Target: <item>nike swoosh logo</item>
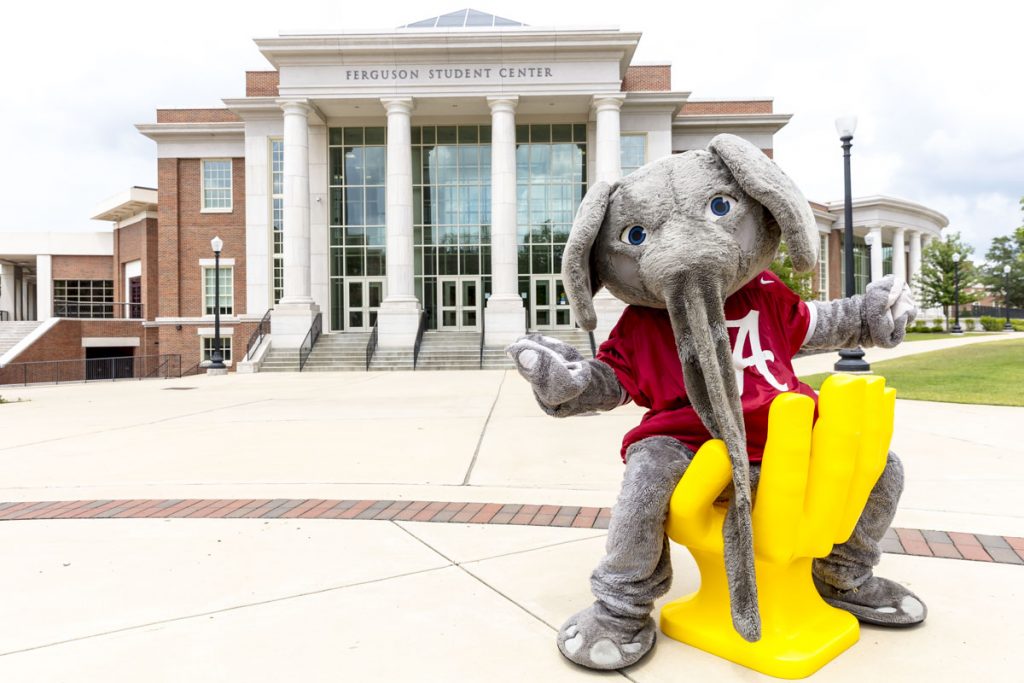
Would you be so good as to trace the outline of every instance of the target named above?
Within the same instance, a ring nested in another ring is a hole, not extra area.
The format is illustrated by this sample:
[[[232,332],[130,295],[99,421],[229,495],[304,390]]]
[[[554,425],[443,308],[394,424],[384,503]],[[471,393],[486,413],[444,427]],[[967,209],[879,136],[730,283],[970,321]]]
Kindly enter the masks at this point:
[[[762,278],[761,277],[760,282],[762,285],[771,284],[775,281],[769,280]]]

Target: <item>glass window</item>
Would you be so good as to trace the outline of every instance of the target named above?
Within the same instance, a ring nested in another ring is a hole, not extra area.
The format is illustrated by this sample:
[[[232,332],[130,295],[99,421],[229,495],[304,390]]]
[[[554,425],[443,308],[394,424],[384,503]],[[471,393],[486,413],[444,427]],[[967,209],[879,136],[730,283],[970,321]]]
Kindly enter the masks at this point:
[[[639,168],[646,163],[646,134],[641,133],[639,134],[622,134],[620,138],[620,158],[622,175],[625,176]]]
[[[233,266],[220,266],[220,284],[219,299],[221,315],[233,315]],[[216,267],[203,267],[204,296],[204,315],[214,315],[217,295],[216,288]]]
[[[201,363],[205,363],[212,362],[212,358],[214,349],[215,338],[204,336],[202,339]],[[231,362],[232,358],[232,336],[222,336],[220,339],[223,362],[227,364]]]
[[[828,250],[829,236],[826,234],[819,234],[819,253],[817,289],[818,298],[822,301],[827,301],[829,297],[828,292]]]
[[[270,139],[271,148],[270,152],[271,160],[270,172],[271,198],[272,248],[273,264],[273,303],[278,303],[283,296],[283,273],[284,269],[283,230],[283,157],[284,147],[282,139]]]
[[[119,315],[115,316],[114,289],[112,280],[53,280],[53,308],[55,317],[74,318],[111,318],[124,316],[118,311]]]
[[[202,160],[202,210],[217,211],[232,211],[232,159],[210,160]]]

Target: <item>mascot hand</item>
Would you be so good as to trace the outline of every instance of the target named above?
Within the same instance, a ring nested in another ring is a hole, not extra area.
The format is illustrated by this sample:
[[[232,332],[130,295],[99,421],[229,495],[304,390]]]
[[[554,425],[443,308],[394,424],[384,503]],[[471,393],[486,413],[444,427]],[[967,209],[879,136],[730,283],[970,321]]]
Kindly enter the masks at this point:
[[[893,275],[888,275],[878,281],[868,285],[864,297],[863,317],[867,325],[871,340],[876,346],[891,348],[902,342],[908,325],[914,321],[917,315],[917,309],[909,286],[904,280]]]
[[[531,334],[520,339],[506,348],[506,353],[515,363],[518,371],[532,386],[539,400],[550,408],[555,408],[579,396],[586,388],[590,380],[591,369],[577,350],[571,346],[556,339],[537,334]]]

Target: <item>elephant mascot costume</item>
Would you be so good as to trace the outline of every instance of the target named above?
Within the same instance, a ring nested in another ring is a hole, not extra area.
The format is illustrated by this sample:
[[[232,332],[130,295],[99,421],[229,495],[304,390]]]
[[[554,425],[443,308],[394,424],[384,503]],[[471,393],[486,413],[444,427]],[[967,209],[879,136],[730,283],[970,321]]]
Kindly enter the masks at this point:
[[[671,581],[670,553],[664,527],[670,496],[702,442],[715,437],[725,442],[734,472],[723,536],[734,627],[749,642],[760,638],[751,525],[751,492],[758,479],[770,401],[783,390],[815,395],[793,372],[791,359],[798,350],[898,345],[916,313],[907,285],[891,276],[867,286],[865,294],[828,302],[802,302],[768,269],[784,239],[796,271],[807,272],[816,264],[818,240],[814,217],[805,198],[792,181],[755,146],[734,135],[718,135],[706,148],[658,159],[613,184],[594,183],[581,203],[564,252],[563,276],[577,323],[588,331],[597,326],[592,296],[603,286],[629,305],[594,360],[585,360],[575,348],[548,336],[531,333],[506,349],[546,414],[559,417],[612,409],[631,400],[649,409],[640,424],[626,435],[623,445],[624,477],[608,531],[606,554],[590,577],[595,603],[569,618],[557,634],[558,648],[572,662],[594,669],[619,669],[635,663],[653,647],[656,627],[651,615],[654,601],[668,591]],[[850,539],[813,564],[814,581],[824,600],[872,624],[903,626],[924,621],[926,606],[904,586],[872,574],[880,558],[879,542],[892,521],[903,485],[902,465],[892,452]]]

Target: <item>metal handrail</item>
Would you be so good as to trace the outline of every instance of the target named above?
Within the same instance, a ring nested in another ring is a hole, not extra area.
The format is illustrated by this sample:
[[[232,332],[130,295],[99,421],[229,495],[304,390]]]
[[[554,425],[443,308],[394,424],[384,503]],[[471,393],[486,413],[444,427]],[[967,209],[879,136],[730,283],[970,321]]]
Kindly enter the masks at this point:
[[[54,317],[77,319],[145,319],[145,305],[140,302],[107,301],[53,300]],[[119,307],[123,307],[126,314],[120,317],[114,315]]]
[[[423,335],[426,329],[428,316],[425,310],[421,313],[413,350],[413,369],[416,369],[418,361],[418,357],[422,344]]]
[[[309,330],[299,349],[299,371],[301,373],[318,339],[322,332],[322,313],[317,313]]]
[[[368,372],[378,343],[378,323],[375,323],[370,334],[366,349],[365,364],[365,368]]]
[[[486,333],[486,309],[480,312],[481,318],[481,333],[480,338],[479,361],[479,368],[483,369],[484,352],[484,348]]]
[[[139,380],[153,378],[181,377],[181,354],[155,354],[151,355],[87,359],[72,359],[10,363],[0,369],[0,385],[58,384],[62,383],[123,380],[128,379]],[[157,364],[155,369],[147,370],[151,362]]]
[[[271,307],[264,315],[255,331],[251,335],[248,342],[244,359],[247,361],[250,360],[252,354],[261,344],[264,337],[269,331],[269,326],[271,315],[273,309]]]
[[[203,361],[196,364],[187,370],[180,373],[178,377],[185,377],[187,376],[198,375],[207,370],[207,366],[203,365],[209,361]]]
[[[591,329],[588,333],[589,340],[593,358],[596,358],[597,352],[597,347],[595,338],[594,334]]]
[[[529,334],[530,326],[530,312],[529,305],[524,305],[525,327],[525,332]],[[524,304],[527,304],[526,300],[524,300]]]

